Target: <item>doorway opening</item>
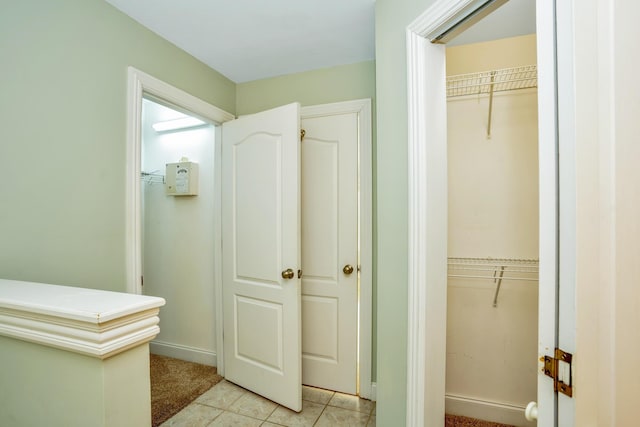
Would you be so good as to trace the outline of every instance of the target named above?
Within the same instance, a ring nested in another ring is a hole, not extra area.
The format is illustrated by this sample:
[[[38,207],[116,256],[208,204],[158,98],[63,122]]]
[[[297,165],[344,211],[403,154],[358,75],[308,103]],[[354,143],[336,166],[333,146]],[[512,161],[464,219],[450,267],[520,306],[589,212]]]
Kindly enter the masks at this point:
[[[535,34],[446,47],[447,78],[448,241],[447,320],[447,339],[445,413],[522,427],[536,425],[526,421],[523,414],[528,403],[536,400],[537,369],[539,193],[538,186],[538,146],[536,46]]]
[[[224,374],[224,350],[222,329],[224,312],[222,308],[222,229],[221,222],[222,190],[221,143],[220,124],[234,119],[234,116],[220,109],[140,71],[129,67],[128,103],[127,184],[126,188],[127,210],[127,291],[134,293],[143,293],[143,242],[143,194],[140,181],[143,170],[143,150],[142,131],[143,97],[164,105],[172,107],[183,113],[187,112],[215,126],[216,132],[214,148],[214,228],[217,232],[211,237],[214,256],[212,261],[214,274],[214,301],[209,303],[214,309],[214,324],[205,325],[210,333],[215,335],[215,352],[198,355],[215,363],[220,374]],[[358,134],[364,143],[359,147],[361,202],[363,207],[361,211],[360,262],[362,269],[359,273],[362,285],[360,289],[360,305],[358,309],[359,335],[358,339],[360,363],[359,387],[361,396],[368,398],[375,394],[371,382],[371,308],[372,304],[371,269],[371,113],[370,99],[313,107],[308,107],[307,117],[352,113],[357,114],[359,127]],[[161,179],[153,176],[157,168],[143,171],[149,174],[146,179]],[[194,349],[174,347],[172,351],[182,352]]]
[[[370,397],[371,274],[370,253],[370,211],[365,207],[358,212],[358,200],[370,206],[369,155],[369,99],[347,103],[310,107],[299,113],[299,106],[295,103],[247,116],[223,125],[223,197],[222,201],[223,249],[224,325],[224,375],[232,381],[295,410],[301,409],[301,383],[345,392]],[[301,143],[300,117],[306,130]],[[356,371],[358,361],[360,365],[359,379]],[[254,343],[262,341],[258,349]]]
[[[409,123],[409,241],[409,328],[407,392],[407,424],[428,425],[441,423],[445,410],[447,343],[445,327],[447,318],[448,234],[447,230],[448,216],[447,161],[448,157],[447,134],[447,102],[445,76],[446,49],[444,45],[431,42],[457,23],[465,21],[481,5],[493,2],[440,0],[430,7],[407,28]],[[555,34],[553,10],[546,7],[536,12],[537,54],[538,80],[545,83],[538,92],[539,156],[540,178],[539,183],[539,255],[540,259],[539,278],[540,312],[538,330],[538,356],[545,348],[553,348],[557,321],[555,317],[557,252],[557,180],[555,76]],[[539,415],[552,421],[555,413],[553,392],[546,394],[538,388],[538,402],[543,401],[547,410]],[[537,369],[537,357],[531,361]],[[538,371],[537,378],[541,382],[541,375]]]
[[[216,364],[215,349],[215,336],[210,326],[216,322],[213,308],[215,273],[213,268],[215,225],[215,154],[216,132],[215,126],[146,95],[142,101],[141,180],[142,293],[162,297],[168,302],[162,311],[162,327],[159,334],[150,344],[151,353],[212,366]]]

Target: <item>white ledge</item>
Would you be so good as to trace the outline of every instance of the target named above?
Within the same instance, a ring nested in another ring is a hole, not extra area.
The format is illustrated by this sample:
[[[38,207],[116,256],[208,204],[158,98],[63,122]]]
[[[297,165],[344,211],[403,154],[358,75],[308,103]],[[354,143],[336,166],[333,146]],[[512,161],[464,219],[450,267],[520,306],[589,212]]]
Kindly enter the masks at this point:
[[[103,359],[152,340],[159,332],[158,309],[166,303],[163,298],[73,287],[0,279],[0,335],[23,340]]]

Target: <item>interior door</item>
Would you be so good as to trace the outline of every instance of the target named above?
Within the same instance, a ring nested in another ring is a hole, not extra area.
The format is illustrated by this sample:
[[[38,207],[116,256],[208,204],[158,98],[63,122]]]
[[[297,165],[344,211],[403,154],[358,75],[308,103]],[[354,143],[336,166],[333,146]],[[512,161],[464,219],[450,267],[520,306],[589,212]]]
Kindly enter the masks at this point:
[[[302,384],[353,394],[357,394],[358,289],[358,113],[346,113],[301,119],[305,134],[302,143],[302,262],[303,267],[302,290]]]
[[[295,411],[302,410],[301,352],[300,261],[300,150],[299,104],[295,103],[222,124],[222,223],[223,235],[222,262],[224,321],[224,352],[225,378],[235,383]]]

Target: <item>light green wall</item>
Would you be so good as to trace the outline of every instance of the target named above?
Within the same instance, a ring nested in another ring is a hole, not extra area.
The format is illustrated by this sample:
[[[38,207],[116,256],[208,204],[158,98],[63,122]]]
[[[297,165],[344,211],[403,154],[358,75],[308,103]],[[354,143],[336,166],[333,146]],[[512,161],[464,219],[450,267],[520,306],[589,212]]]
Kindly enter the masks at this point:
[[[120,426],[136,427],[151,424],[148,344],[144,344],[105,360],[5,337],[0,336],[0,386],[0,425],[16,427],[48,426],[55,427],[78,427],[93,426],[97,427]]]
[[[235,84],[126,16],[102,0],[24,0],[5,7],[0,15],[0,55],[2,59],[0,109],[0,158],[3,162],[0,184],[0,277],[120,291],[125,291],[125,163],[127,66],[131,65],[232,113],[235,109]]]
[[[375,106],[375,61],[368,61],[359,63],[340,66],[243,83],[237,85],[236,108],[238,115],[255,113],[264,110],[297,101],[306,106],[368,98],[372,99],[372,116],[373,190],[374,205],[373,210],[374,229],[373,234],[374,249],[373,294],[372,380],[375,381],[377,368],[376,311],[377,294],[376,289],[376,230],[375,226],[376,162],[375,158],[376,146]]]
[[[377,424],[381,426],[405,426],[406,412],[407,335],[408,227],[407,129],[406,34],[406,27],[435,1],[432,0],[376,0],[376,80],[377,102],[377,240],[378,327],[377,332],[378,345],[377,374]]]
[[[271,78],[238,84],[236,92],[236,110],[238,115],[255,113],[264,110],[294,102],[299,102],[304,106],[367,98],[375,99],[375,61],[368,61],[359,63],[339,66]]]

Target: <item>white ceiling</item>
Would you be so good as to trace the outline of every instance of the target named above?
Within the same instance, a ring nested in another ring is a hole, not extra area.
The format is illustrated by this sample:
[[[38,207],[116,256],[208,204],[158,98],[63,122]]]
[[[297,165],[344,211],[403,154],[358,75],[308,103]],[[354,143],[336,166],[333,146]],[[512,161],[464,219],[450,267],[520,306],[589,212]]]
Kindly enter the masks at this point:
[[[236,83],[338,65],[365,61],[374,59],[374,0],[134,0],[106,0],[111,4],[140,23],[221,73]]]
[[[374,59],[374,18],[375,0],[116,0],[105,0],[143,25],[237,83],[333,66],[360,62]],[[535,33],[535,0],[510,0],[506,4],[458,37],[451,44],[460,44]]]

